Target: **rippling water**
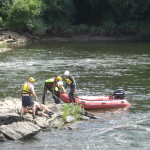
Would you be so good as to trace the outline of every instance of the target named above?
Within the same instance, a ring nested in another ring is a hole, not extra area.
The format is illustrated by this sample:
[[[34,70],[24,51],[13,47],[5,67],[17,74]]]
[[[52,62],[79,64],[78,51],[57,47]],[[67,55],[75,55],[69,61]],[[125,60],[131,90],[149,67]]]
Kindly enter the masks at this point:
[[[20,89],[23,83],[27,80],[30,75],[36,78],[35,88],[38,94],[40,101],[42,96],[42,87],[44,80],[50,77],[58,75],[64,77],[63,74],[65,70],[69,70],[71,74],[75,77],[77,83],[78,95],[109,95],[118,88],[122,88],[125,90],[128,101],[133,105],[127,109],[126,108],[107,110],[102,110],[90,111],[99,118],[95,120],[92,120],[77,124],[75,130],[59,130],[48,132],[42,132],[30,140],[13,141],[9,141],[1,143],[0,144],[1,149],[42,149],[46,150],[51,149],[61,150],[65,149],[68,150],[72,149],[75,150],[79,149],[86,150],[90,149],[95,150],[105,149],[112,150],[124,150],[128,149],[137,150],[149,150],[150,146],[149,142],[150,138],[150,90],[150,44],[146,43],[53,43],[47,44],[30,45],[23,47],[14,48],[14,50],[6,53],[0,54],[0,79],[1,83],[0,87],[0,100],[8,96],[20,98]],[[47,101],[48,103],[51,96],[47,95]]]

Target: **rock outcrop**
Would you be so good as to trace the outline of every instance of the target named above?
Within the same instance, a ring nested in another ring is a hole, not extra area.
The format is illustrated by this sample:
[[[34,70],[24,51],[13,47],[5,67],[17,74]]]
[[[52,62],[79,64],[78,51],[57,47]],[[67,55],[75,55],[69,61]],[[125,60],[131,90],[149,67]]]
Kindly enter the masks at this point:
[[[32,114],[28,113],[27,112],[24,116],[24,120],[22,121],[20,118],[19,112],[21,107],[21,100],[16,98],[7,98],[0,102],[0,141],[11,140],[16,140],[25,138],[33,136],[37,134],[42,130],[51,130],[64,128],[65,126],[69,129],[73,129],[72,124],[70,124],[78,120],[74,117],[76,116],[66,116],[66,121],[64,122],[62,118],[63,114],[63,110],[64,104],[52,104],[48,106],[50,110],[54,113],[51,117],[47,118],[46,117],[38,116],[34,119],[33,118]],[[81,112],[80,120],[87,120],[90,118],[95,118],[95,116],[91,114],[86,111],[82,111],[84,112]]]
[[[33,136],[40,132],[41,128],[37,125],[34,124],[30,122],[14,122],[14,123],[7,125],[1,125],[0,127],[0,131],[7,139],[16,140],[29,137],[32,136]]]

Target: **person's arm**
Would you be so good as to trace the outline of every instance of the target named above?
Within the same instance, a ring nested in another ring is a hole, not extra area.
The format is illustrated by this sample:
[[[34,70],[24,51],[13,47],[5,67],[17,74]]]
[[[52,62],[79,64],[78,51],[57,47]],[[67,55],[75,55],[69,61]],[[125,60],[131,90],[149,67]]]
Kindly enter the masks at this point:
[[[30,90],[32,94],[35,98],[35,101],[38,101],[38,98],[35,92],[33,84],[31,87],[30,85]]]
[[[74,79],[74,77],[70,76],[69,75],[69,80],[71,80],[72,81],[71,86],[75,85],[76,83]]]

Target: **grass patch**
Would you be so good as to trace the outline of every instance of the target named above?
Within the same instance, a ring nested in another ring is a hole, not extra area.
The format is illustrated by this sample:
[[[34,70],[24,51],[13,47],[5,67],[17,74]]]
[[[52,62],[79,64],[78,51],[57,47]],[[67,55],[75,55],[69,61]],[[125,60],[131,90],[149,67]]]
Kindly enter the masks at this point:
[[[0,48],[6,48],[6,45],[4,44],[0,44]]]
[[[70,104],[66,103],[63,108],[63,114],[62,118],[65,123],[66,121],[66,117],[69,115],[73,116],[78,120],[80,117],[81,113],[83,110],[83,109],[80,105],[76,105],[71,103]]]
[[[7,98],[8,97],[6,93],[4,91],[2,94],[2,97]]]

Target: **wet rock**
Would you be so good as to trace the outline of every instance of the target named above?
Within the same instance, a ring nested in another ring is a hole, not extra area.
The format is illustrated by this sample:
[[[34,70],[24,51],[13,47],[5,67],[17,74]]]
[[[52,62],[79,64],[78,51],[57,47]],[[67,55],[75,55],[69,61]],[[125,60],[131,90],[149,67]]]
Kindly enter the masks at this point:
[[[12,39],[8,39],[4,42],[9,43],[17,42],[14,38]]]
[[[76,125],[77,124],[70,124],[72,125],[68,125],[66,128],[66,129],[73,130],[77,128]]]
[[[53,128],[59,128],[64,125],[64,121],[62,120],[62,116],[57,115],[59,116],[55,117],[55,119],[51,122],[50,127]]]
[[[75,121],[77,119],[73,116],[69,116],[71,115],[67,116],[66,117],[66,122],[69,123]]]
[[[50,122],[51,120],[52,122],[52,119],[48,119],[45,117],[39,117],[34,120],[35,124],[36,124],[40,127],[44,129],[48,127]]]
[[[80,117],[81,120],[89,120],[89,117],[82,115]]]
[[[3,134],[1,132],[0,134],[0,142],[6,141],[7,140]]]
[[[34,136],[38,133],[40,132],[41,128],[38,126],[30,122],[17,122],[7,125],[1,125],[0,128],[0,132],[3,133],[3,134],[7,139],[16,140],[29,137]]]
[[[0,48],[0,53],[8,51],[12,50],[9,48]]]
[[[93,119],[97,119],[97,117],[90,113],[84,110],[84,111],[81,112],[81,114],[88,117]]]
[[[20,115],[16,113],[0,113],[0,125],[6,124],[4,125],[9,124],[10,124],[14,122],[16,122],[20,120]]]

